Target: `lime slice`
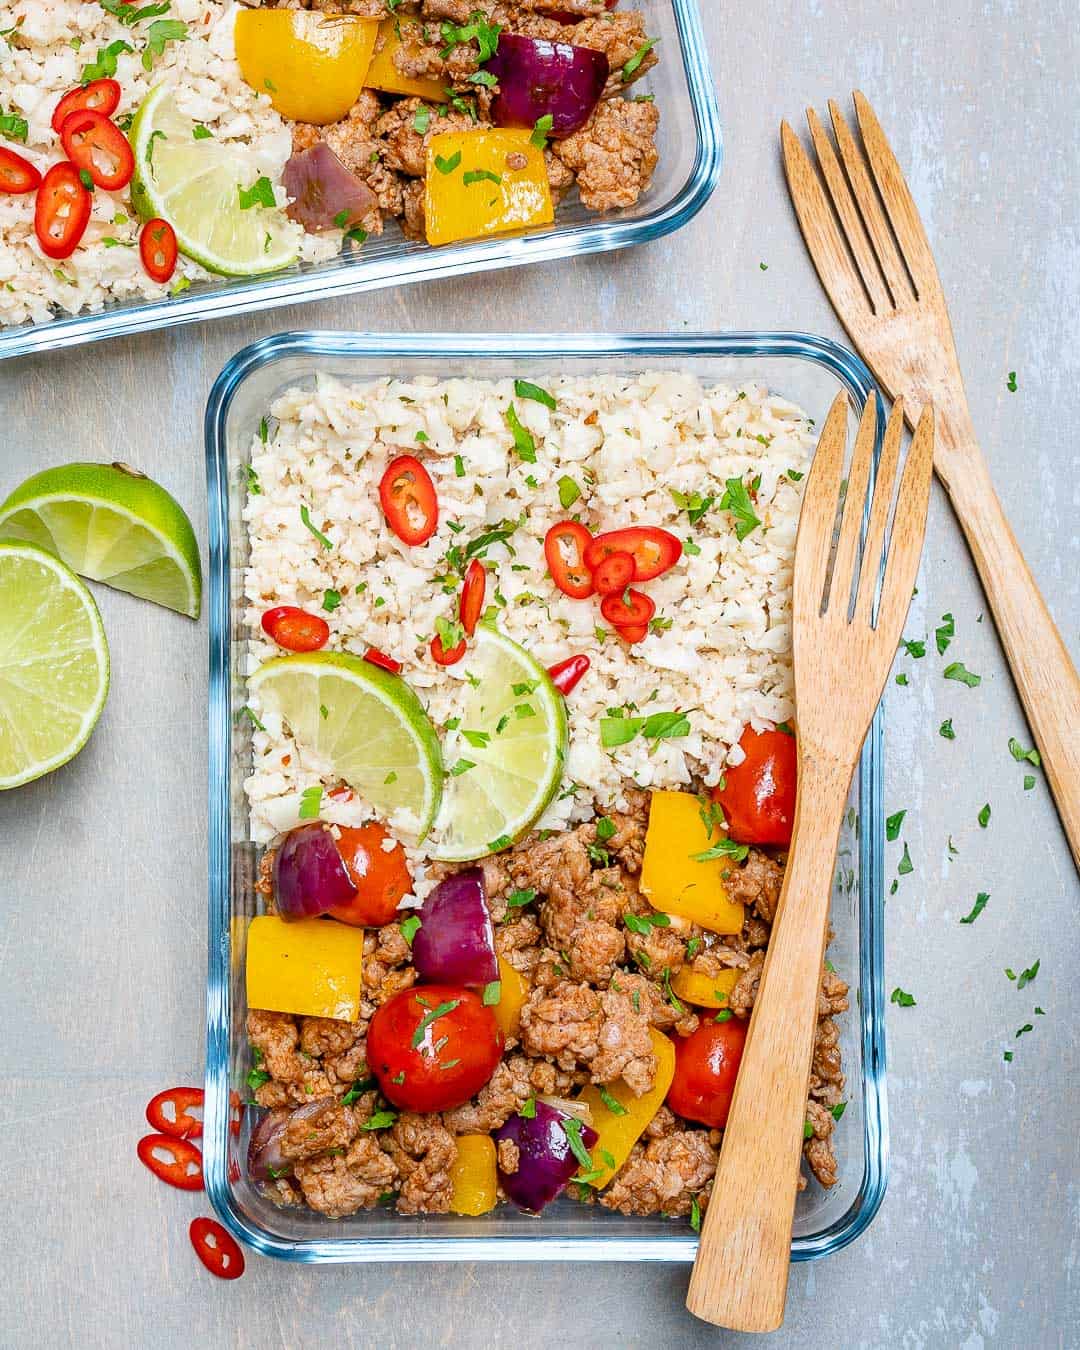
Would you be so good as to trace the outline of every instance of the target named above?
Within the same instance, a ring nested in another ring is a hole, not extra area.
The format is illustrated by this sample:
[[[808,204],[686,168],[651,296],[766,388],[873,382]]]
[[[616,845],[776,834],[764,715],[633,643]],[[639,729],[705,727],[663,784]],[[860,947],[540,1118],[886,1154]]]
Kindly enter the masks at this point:
[[[263,175],[258,160],[241,145],[220,143],[212,137],[195,138],[196,124],[181,114],[165,86],[158,86],[146,97],[135,117],[129,134],[137,165],[131,188],[133,204],[141,219],[162,218],[174,227],[180,251],[210,271],[229,276],[249,276],[278,270],[296,261],[300,231],[275,205],[259,204]]]
[[[437,828],[436,857],[446,861],[462,861],[479,858],[508,846],[530,829],[555,795],[563,772],[568,744],[568,726],[564,700],[545,670],[529,653],[493,628],[481,624],[466,659],[469,680],[459,712],[460,726],[449,734],[443,752],[448,771]]]
[[[265,710],[278,713],[299,742],[325,759],[334,773],[351,786],[381,816],[420,839],[427,834],[438,810],[442,784],[442,762],[437,735],[418,697],[403,680],[349,653],[318,652],[273,658],[250,676],[249,687]]]
[[[59,559],[31,545],[0,542],[0,790],[20,786],[66,763],[84,746],[100,715],[109,688],[109,653],[98,609],[86,586]]]
[[[0,507],[0,539],[12,539],[34,544],[58,556],[77,573],[195,618],[200,614],[201,572],[197,540],[185,512],[165,489],[137,471],[120,464],[75,463],[46,470],[24,481]]]

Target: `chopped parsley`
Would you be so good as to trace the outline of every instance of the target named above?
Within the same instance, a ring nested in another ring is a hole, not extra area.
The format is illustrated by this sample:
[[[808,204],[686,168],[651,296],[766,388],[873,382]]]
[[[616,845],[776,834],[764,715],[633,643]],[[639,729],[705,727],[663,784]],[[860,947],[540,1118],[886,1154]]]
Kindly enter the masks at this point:
[[[533,1119],[536,1115],[536,1102],[535,1097],[530,1096],[523,1105],[520,1110],[519,1115],[524,1119]]]
[[[399,930],[405,941],[411,945],[416,933],[421,928],[421,918],[417,915],[413,914],[404,919],[399,926]]]
[[[521,379],[515,379],[514,388],[516,397],[537,402],[555,411],[557,405],[556,399],[548,391],[537,385]]]
[[[423,103],[416,111],[413,121],[413,129],[419,135],[424,136],[428,130],[431,118],[431,108]]]
[[[697,1196],[692,1198],[689,1220],[692,1230],[697,1233],[701,1231],[701,1213],[700,1206]]]
[[[567,475],[562,475],[557,481],[558,492],[560,504],[564,510],[570,508],[582,495],[580,487],[574,479]]]
[[[904,991],[898,986],[894,988],[890,997],[890,1002],[901,1007],[909,1007],[916,1006],[916,1001],[912,995]]]
[[[150,25],[146,33],[147,46],[143,53],[142,64],[146,71],[152,71],[155,58],[161,57],[169,43],[185,41],[188,37],[188,25],[182,21],[173,19],[156,19]]]
[[[641,734],[647,740],[655,742],[666,739],[682,738],[690,734],[691,729],[688,714],[676,710],[654,713],[647,717],[629,717],[621,715],[610,715],[600,719],[601,745],[608,750],[627,744]]]
[[[300,507],[300,514],[302,522],[305,526],[319,541],[324,549],[329,550],[333,548],[333,542],[313,524],[308,507],[305,505]]]
[[[741,478],[735,477],[726,480],[725,491],[719,503],[721,509],[729,511],[734,519],[736,536],[740,542],[762,523],[755,513],[746,485]]]
[[[1013,759],[1019,762],[1027,762],[1037,768],[1041,766],[1041,757],[1037,749],[1033,748],[1025,751],[1019,741],[1015,738],[1009,738],[1008,747]]]
[[[269,178],[263,175],[248,189],[238,186],[240,209],[246,210],[256,206],[272,208],[276,205],[275,201],[273,187]]]
[[[1017,377],[1017,371],[1011,371],[1008,373],[1007,384],[1007,389],[1011,392],[1016,392],[1018,388]]]
[[[622,1116],[627,1114],[627,1108],[614,1097],[604,1086],[600,1086],[599,1091],[600,1098],[605,1108],[611,1113],[616,1116]]]
[[[939,735],[948,740],[955,740],[955,732],[953,728],[952,719],[949,718],[942,722],[939,728]]]
[[[969,914],[960,919],[960,924],[973,924],[985,907],[990,897],[989,893],[979,892],[977,896],[973,907]]]
[[[1036,779],[1034,775],[1030,774],[1025,774],[1023,782],[1023,787],[1025,791],[1030,791],[1036,786]]]
[[[898,686],[906,687],[909,683],[909,679],[907,673],[901,673],[896,675],[895,682]]]
[[[728,858],[735,862],[740,862],[747,858],[749,851],[749,847],[729,838],[723,838],[706,850],[689,855],[691,860],[701,863],[715,860],[721,858]]]
[[[1035,961],[1033,965],[1022,971],[1019,976],[1017,982],[1017,990],[1023,989],[1028,984],[1034,981],[1038,973],[1041,962],[1041,958]]]
[[[553,114],[546,114],[538,119],[534,126],[530,139],[530,144],[534,147],[541,150],[545,148],[548,136],[553,126]]]
[[[324,592],[322,607],[325,612],[333,612],[340,606],[342,598],[340,592],[332,588],[328,588]]]
[[[435,165],[439,172],[445,175],[451,174],[460,165],[462,157],[461,151],[457,150],[450,158],[445,158],[439,155],[435,155]]]
[[[501,175],[495,173],[487,169],[467,170],[463,175],[463,182],[465,186],[470,186],[476,183],[488,181],[500,186],[503,181]]]
[[[386,1108],[373,1113],[369,1120],[360,1127],[368,1131],[388,1128],[394,1124],[397,1118],[397,1113]]]
[[[944,654],[955,634],[955,625],[952,613],[945,613],[942,617],[942,624],[935,629],[935,637],[938,654]]]
[[[897,869],[899,875],[907,875],[913,872],[913,865],[911,860],[907,842],[905,840],[903,850],[903,854]]]
[[[10,140],[26,143],[29,129],[27,120],[15,112],[0,113],[0,135]]]
[[[676,506],[681,510],[686,511],[688,520],[691,525],[696,525],[715,502],[715,496],[704,496],[699,492],[685,493],[675,489],[669,489],[670,494]]]
[[[624,83],[631,81],[648,54],[655,46],[659,39],[652,38],[643,43],[625,64],[622,68],[621,76]]]
[[[977,687],[981,682],[981,676],[968,671],[963,662],[954,662],[947,666],[943,673],[945,679],[954,680],[962,683],[971,688]]]
[[[459,454],[454,455],[454,469],[456,477],[461,478],[466,477],[466,471],[463,457]]]
[[[522,424],[517,414],[515,406],[511,403],[508,407],[505,416],[506,423],[513,436],[515,448],[520,458],[529,463],[535,463],[537,458],[535,442],[531,434]]]
[[[213,133],[204,125],[200,123],[193,126],[193,139],[198,140],[213,138]]]
[[[886,820],[886,839],[891,842],[898,839],[902,822],[906,815],[906,809],[897,812],[889,816]]]
[[[117,59],[120,54],[133,52],[134,48],[124,40],[117,40],[103,48],[99,48],[96,60],[84,66],[79,82],[84,85],[98,79],[115,77],[117,70]]]
[[[482,997],[482,1002],[484,1006],[496,1006],[501,1000],[501,981],[497,979],[490,982],[484,987]]]
[[[410,1041],[413,1049],[420,1049],[429,1028],[438,1018],[447,1014],[457,1008],[461,1002],[460,998],[443,1002],[434,1009],[426,1013],[417,1026]]]
[[[925,640],[915,640],[901,639],[901,645],[908,655],[915,659],[919,659],[925,656],[926,648]]]
[[[592,1169],[592,1159],[582,1140],[583,1122],[575,1116],[571,1116],[564,1119],[561,1124],[570,1146],[571,1151],[579,1163],[587,1169]]]
[[[257,729],[265,731],[265,726],[252,709],[245,704],[240,710],[236,717],[246,716]]]
[[[323,786],[315,785],[304,790],[301,795],[298,811],[298,819],[317,819],[320,814]]]
[[[506,902],[508,908],[515,908],[527,906],[537,897],[537,891],[532,888],[524,889],[516,890],[509,895]]]
[[[991,807],[989,803],[985,803],[979,812],[977,817],[980,827],[984,829],[987,828],[991,818]]]

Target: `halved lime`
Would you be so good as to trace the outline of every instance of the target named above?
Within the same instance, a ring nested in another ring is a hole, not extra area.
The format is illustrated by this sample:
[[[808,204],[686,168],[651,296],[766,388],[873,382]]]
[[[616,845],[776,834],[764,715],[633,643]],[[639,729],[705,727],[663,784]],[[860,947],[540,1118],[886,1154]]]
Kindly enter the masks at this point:
[[[220,143],[211,136],[196,138],[196,124],[179,112],[167,87],[158,86],[147,95],[133,121],[130,134],[136,165],[131,187],[133,205],[141,219],[162,218],[174,227],[180,251],[209,270],[227,276],[247,276],[278,270],[296,261],[299,232],[278,207],[264,203],[272,193],[255,157],[241,145]]]
[[[43,471],[20,484],[0,507],[0,538],[30,542],[55,554],[77,573],[198,619],[201,595],[201,569],[197,542],[187,514],[164,488],[137,471],[120,464],[75,463]]]
[[[279,713],[297,741],[326,759],[335,774],[356,790],[381,817],[401,821],[401,812],[408,813],[402,827],[422,839],[428,832],[439,808],[443,772],[438,736],[417,695],[401,678],[349,653],[319,652],[274,658],[250,676],[249,687],[264,709]]]
[[[0,790],[20,786],[66,763],[84,746],[100,715],[109,687],[109,654],[104,631],[95,602],[84,584],[59,559],[31,545],[0,542]]]
[[[565,702],[545,670],[528,652],[490,626],[480,625],[466,659],[469,678],[458,714],[461,724],[449,734],[443,751],[448,773],[437,825],[436,857],[450,862],[476,859],[509,846],[529,830],[555,795],[563,772],[568,745],[568,727]]]

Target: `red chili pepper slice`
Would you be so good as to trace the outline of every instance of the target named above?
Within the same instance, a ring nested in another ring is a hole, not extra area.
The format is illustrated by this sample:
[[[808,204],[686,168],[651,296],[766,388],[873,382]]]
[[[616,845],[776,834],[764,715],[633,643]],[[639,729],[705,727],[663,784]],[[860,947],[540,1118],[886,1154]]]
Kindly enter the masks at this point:
[[[483,611],[487,580],[486,570],[481,562],[474,558],[470,563],[466,572],[459,607],[460,621],[468,636],[473,636]]]
[[[400,662],[373,647],[368,647],[364,654],[364,660],[393,674],[399,674],[403,668]]]
[[[594,593],[594,585],[591,571],[586,562],[587,551],[593,539],[584,525],[573,521],[563,521],[552,526],[545,535],[544,550],[549,571],[555,584],[564,594],[576,599],[585,599]]]
[[[110,78],[101,78],[69,91],[58,101],[51,120],[52,129],[59,134],[67,116],[74,112],[89,110],[97,112],[106,117],[111,117],[120,103],[122,91],[119,82]]]
[[[0,146],[0,192],[12,195],[22,195],[36,190],[42,182],[42,177],[38,169],[26,159],[9,148]]]
[[[238,1278],[244,1273],[245,1261],[241,1247],[221,1224],[210,1218],[200,1217],[193,1220],[189,1228],[189,1236],[194,1249],[201,1262],[211,1273],[220,1278],[230,1280]]]
[[[197,1147],[186,1139],[173,1138],[161,1132],[142,1137],[137,1146],[138,1156],[145,1166],[164,1182],[179,1189],[194,1191],[203,1189],[202,1155]],[[166,1159],[160,1157],[161,1152],[170,1156]]]
[[[433,660],[440,666],[447,667],[455,664],[463,658],[467,647],[467,643],[465,638],[449,649],[445,650],[440,636],[437,635],[431,639],[430,650]]]
[[[682,552],[682,543],[676,536],[659,527],[628,527],[599,534],[593,539],[585,553],[585,563],[593,573],[607,557],[617,552],[626,552],[632,555],[634,562],[633,580],[640,583],[653,579],[666,571],[678,561]]]
[[[203,1131],[203,1122],[201,1118],[190,1114],[189,1107],[203,1107],[204,1093],[202,1088],[178,1087],[159,1092],[147,1105],[145,1114],[150,1125],[160,1133],[179,1139],[200,1137]]]
[[[595,588],[600,595],[605,596],[622,592],[634,578],[635,566],[633,554],[619,551],[606,555],[592,574]]]
[[[630,645],[644,639],[648,632],[648,625],[644,623],[641,624],[617,626],[616,631],[621,638]]]
[[[70,113],[63,122],[60,135],[65,154],[78,170],[85,170],[96,186],[108,191],[116,191],[124,187],[132,178],[134,171],[134,156],[128,139],[109,118],[90,108]]]
[[[261,625],[264,631],[280,646],[294,652],[306,652],[318,650],[329,640],[330,630],[326,621],[295,606],[279,606],[266,611],[262,616]]]
[[[557,689],[565,696],[569,695],[582,679],[590,667],[591,663],[590,658],[583,654],[576,654],[548,668],[548,672]]]
[[[635,589],[630,589],[623,593],[606,596],[601,604],[601,613],[606,620],[617,628],[634,627],[647,624],[655,614],[656,606],[649,596]]]
[[[143,226],[139,240],[140,254],[144,268],[153,281],[164,284],[172,277],[176,267],[178,256],[178,246],[176,236],[172,226],[161,218],[153,218]]]
[[[397,537],[410,546],[423,544],[434,534],[438,524],[438,503],[434,485],[426,469],[415,457],[406,455],[395,458],[387,468],[380,482],[379,493],[383,511],[389,525]]]
[[[65,161],[52,166],[45,175],[37,192],[34,223],[35,231],[41,250],[51,259],[61,261],[71,256],[83,236],[90,217],[92,204],[90,194],[83,185],[75,166]]]
[[[229,1132],[234,1135],[239,1135],[241,1129],[243,1110],[241,1099],[238,1091],[232,1090],[230,1094],[230,1115]]]

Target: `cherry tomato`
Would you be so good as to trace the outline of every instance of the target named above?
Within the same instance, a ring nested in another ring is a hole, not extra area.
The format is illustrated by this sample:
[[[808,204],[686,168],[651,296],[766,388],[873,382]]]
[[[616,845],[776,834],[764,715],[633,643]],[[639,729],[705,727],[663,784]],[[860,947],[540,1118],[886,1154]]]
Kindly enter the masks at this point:
[[[433,660],[440,666],[447,667],[457,663],[464,657],[467,646],[466,638],[462,639],[448,650],[444,648],[441,637],[437,635],[431,639],[430,650]]]
[[[585,563],[594,573],[606,557],[618,552],[630,552],[634,561],[633,581],[640,583],[653,579],[665,572],[680,559],[682,551],[682,543],[676,536],[658,527],[629,527],[600,534],[592,540],[584,556]]]
[[[211,1273],[220,1278],[230,1280],[238,1278],[244,1273],[245,1261],[241,1247],[221,1224],[210,1218],[200,1217],[193,1220],[189,1228],[189,1236],[195,1251],[200,1260]]]
[[[393,921],[397,913],[398,903],[412,889],[412,879],[402,846],[396,840],[391,851],[383,848],[384,841],[389,837],[382,825],[372,822],[359,827],[340,827],[337,848],[356,893],[352,899],[329,910],[331,916],[353,926],[380,927]]]
[[[174,1138],[161,1132],[142,1137],[137,1146],[138,1157],[158,1178],[179,1189],[195,1191],[203,1189],[202,1155],[197,1147],[185,1139]],[[164,1159],[161,1154],[169,1155]]]
[[[675,1074],[665,1102],[679,1116],[715,1128],[723,1128],[726,1124],[747,1034],[747,1021],[734,1018],[729,1012],[702,1022],[691,1036],[675,1038]]]
[[[26,159],[9,148],[0,146],[0,193],[15,195],[22,195],[38,189],[42,181],[42,177],[38,169]]]
[[[797,781],[797,753],[795,737],[779,730],[759,732],[747,725],[738,743],[746,756],[741,763],[724,770],[724,786],[713,790],[712,796],[722,807],[731,837],[742,843],[782,847],[790,845],[795,808]]]
[[[189,1107],[202,1107],[204,1099],[204,1089],[191,1087],[180,1087],[161,1091],[146,1106],[146,1117],[151,1126],[161,1134],[180,1139],[200,1137],[203,1131],[203,1122],[201,1118],[190,1114]]]
[[[110,77],[95,80],[84,86],[71,90],[60,99],[53,113],[51,121],[52,129],[59,134],[67,116],[76,111],[92,110],[106,117],[111,117],[118,107],[122,92],[120,84]]]
[[[171,278],[175,270],[178,256],[178,245],[173,226],[158,217],[149,221],[143,227],[139,238],[140,255],[145,270],[153,281],[163,284]]]
[[[81,109],[68,114],[61,127],[60,136],[65,153],[77,170],[85,170],[96,186],[107,191],[116,191],[124,187],[132,178],[134,171],[134,156],[129,142],[120,130],[108,117],[91,109]]]
[[[544,550],[549,571],[555,584],[564,594],[576,599],[585,599],[593,594],[594,586],[591,571],[585,563],[585,555],[592,538],[585,526],[573,521],[563,521],[552,526],[545,535]]]
[[[393,674],[399,674],[402,669],[402,664],[374,647],[368,647],[363,659]]]
[[[487,579],[486,570],[481,562],[474,558],[470,563],[465,575],[459,610],[460,621],[468,637],[473,635],[483,611]]]
[[[633,555],[625,552],[615,552],[605,556],[593,573],[594,588],[598,594],[605,596],[622,592],[634,578],[635,567]]]
[[[616,626],[615,630],[619,637],[630,645],[643,640],[648,634],[648,625],[644,623]]]
[[[90,194],[84,186],[74,165],[65,161],[52,166],[45,175],[37,192],[34,223],[35,231],[41,250],[51,259],[61,261],[71,256],[83,236],[91,214],[92,203]]]
[[[649,596],[635,589],[630,589],[623,593],[606,596],[601,604],[601,613],[606,620],[617,628],[635,627],[648,624],[655,614],[656,606]]]
[[[411,546],[423,544],[434,534],[438,524],[438,504],[434,485],[426,469],[415,457],[406,455],[395,458],[387,468],[381,480],[379,490],[381,505],[389,526],[401,541]]]
[[[279,606],[266,611],[262,616],[261,625],[264,631],[280,646],[295,652],[307,652],[321,649],[329,639],[330,631],[328,624],[321,617],[310,614],[296,606]]]
[[[504,1039],[490,1007],[485,1006],[478,994],[461,986],[425,985],[400,991],[377,1009],[368,1029],[366,1048],[367,1062],[387,1100],[404,1109],[420,1112],[450,1110],[464,1103],[489,1081],[501,1057]]]
[[[554,684],[564,696],[568,696],[585,675],[590,667],[591,663],[590,658],[583,654],[576,654],[548,668],[548,672]]]

